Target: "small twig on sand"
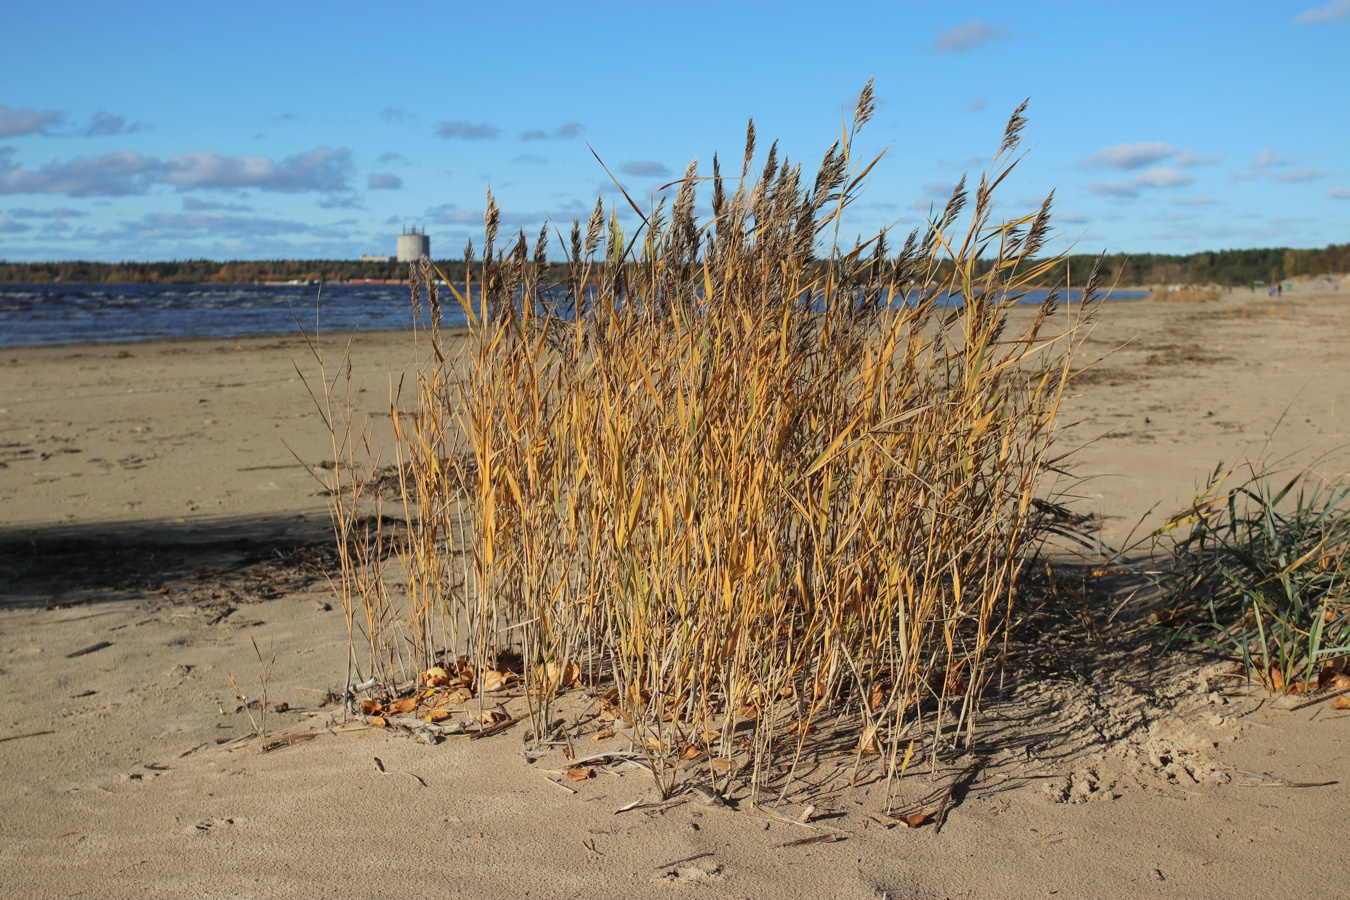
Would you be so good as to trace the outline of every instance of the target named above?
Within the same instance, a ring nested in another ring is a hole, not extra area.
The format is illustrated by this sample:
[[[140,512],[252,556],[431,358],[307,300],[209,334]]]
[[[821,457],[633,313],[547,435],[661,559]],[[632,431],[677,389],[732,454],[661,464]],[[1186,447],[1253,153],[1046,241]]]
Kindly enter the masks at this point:
[[[1330,692],[1314,698],[1306,700],[1291,707],[1289,707],[1289,711],[1296,711],[1333,699],[1350,695],[1350,689],[1334,692]]]
[[[0,737],[0,742],[4,742],[45,735],[54,734],[55,730],[50,729],[36,732]]]
[[[423,787],[427,787],[426,782],[419,776],[413,773],[404,771],[402,772],[393,772],[387,771],[382,761],[379,757],[372,757],[375,765],[379,773],[383,775],[392,775],[403,774],[417,781]]]
[[[68,659],[76,658],[93,653],[102,649],[112,646],[111,642],[104,640],[67,654]]]
[[[1246,777],[1258,779],[1261,783],[1257,784],[1243,784],[1239,782],[1237,786],[1274,786],[1294,788],[1303,788],[1333,786],[1340,783],[1335,780],[1319,782],[1291,782],[1269,774],[1235,769],[1236,773]]]
[[[779,849],[808,845],[823,843],[828,843],[845,840],[846,836],[839,832],[829,832],[821,834],[789,841],[782,844],[778,845]]]

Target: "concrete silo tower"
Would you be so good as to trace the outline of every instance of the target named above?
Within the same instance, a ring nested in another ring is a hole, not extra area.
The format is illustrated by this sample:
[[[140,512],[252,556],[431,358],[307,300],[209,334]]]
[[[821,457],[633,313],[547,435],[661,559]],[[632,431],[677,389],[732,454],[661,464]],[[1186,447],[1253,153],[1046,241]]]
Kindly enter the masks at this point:
[[[430,241],[424,230],[420,231],[416,228],[406,229],[399,236],[397,242],[397,261],[401,263],[419,261],[422,256],[430,257]]]

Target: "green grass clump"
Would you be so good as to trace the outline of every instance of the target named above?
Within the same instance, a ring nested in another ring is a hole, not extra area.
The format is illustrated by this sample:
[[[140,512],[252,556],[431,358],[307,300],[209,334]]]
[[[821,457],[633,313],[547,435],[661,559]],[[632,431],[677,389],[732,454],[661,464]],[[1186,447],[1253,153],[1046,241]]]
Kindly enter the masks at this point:
[[[441,292],[424,265],[422,290],[433,311],[432,334],[419,344],[414,410],[394,413],[409,533],[399,546],[405,586],[390,592],[384,576],[343,572],[357,671],[395,682],[428,667],[448,648],[469,672],[498,672],[506,659],[519,668],[536,742],[558,734],[552,706],[559,691],[581,685],[643,754],[664,792],[693,771],[716,789],[787,785],[808,757],[807,735],[858,758],[877,756],[895,781],[921,748],[932,758],[972,736],[980,697],[998,662],[1022,567],[1044,533],[1036,498],[1082,320],[1060,310],[1056,291],[1012,330],[1008,313],[1063,260],[1041,256],[1050,229],[1050,202],[1016,220],[994,222],[994,190],[1014,168],[1024,117],[1016,111],[990,169],[971,194],[961,182],[944,209],[893,252],[886,233],[840,245],[843,218],[878,160],[855,160],[853,141],[873,109],[871,85],[813,176],[770,148],[758,169],[752,123],[739,173],[727,175],[715,156],[708,177],[692,163],[666,199],[645,208],[623,195],[637,218],[633,231],[601,205],[565,237],[566,285],[544,285],[549,231],[498,241],[499,212],[489,194],[477,299],[467,283],[452,290],[471,322],[466,342],[447,338],[438,329]],[[698,188],[710,189],[711,218],[701,222],[694,213]]]
[[[1252,468],[1247,481],[1225,492],[1221,486],[1230,473],[1220,467],[1191,507],[1174,517],[1163,530],[1189,529],[1173,550],[1175,580],[1168,599],[1174,607],[1168,618],[1182,620],[1182,636],[1240,658],[1248,674],[1273,691],[1294,692],[1314,689],[1321,673],[1343,665],[1350,652],[1350,507],[1345,503],[1350,491],[1329,489],[1303,473],[1280,485],[1272,473]]]

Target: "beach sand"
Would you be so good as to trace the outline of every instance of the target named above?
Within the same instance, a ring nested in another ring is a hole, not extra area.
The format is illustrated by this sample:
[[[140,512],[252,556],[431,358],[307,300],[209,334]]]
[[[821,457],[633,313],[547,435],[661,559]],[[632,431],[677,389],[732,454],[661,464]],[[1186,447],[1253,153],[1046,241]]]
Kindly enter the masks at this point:
[[[0,349],[0,864],[6,896],[936,897],[1190,897],[1346,895],[1346,849],[1336,840],[1350,804],[1350,713],[1266,696],[1234,676],[1232,665],[1127,633],[1145,600],[1091,611],[1104,643],[1062,625],[988,694],[977,752],[905,778],[898,806],[929,811],[930,823],[912,830],[883,817],[884,787],[866,765],[850,785],[852,759],[829,762],[773,812],[722,808],[690,795],[658,804],[647,773],[615,765],[579,785],[558,776],[562,758],[522,759],[522,724],[485,739],[426,746],[402,735],[346,724],[325,696],[343,689],[347,639],[342,613],[326,579],[332,568],[326,500],[296,458],[316,466],[334,455],[297,367],[314,377],[314,362],[299,338]],[[1061,449],[1079,448],[1053,488],[1117,547],[1183,506],[1217,464],[1256,460],[1344,479],[1350,454],[1350,306],[1340,294],[1288,294],[1280,301],[1239,290],[1213,302],[1112,301],[1103,308],[1080,361],[1100,359],[1066,401]],[[358,335],[352,349],[358,411],[381,423],[409,348],[402,334]],[[265,751],[230,683],[257,697],[264,685],[254,644],[269,662]]]

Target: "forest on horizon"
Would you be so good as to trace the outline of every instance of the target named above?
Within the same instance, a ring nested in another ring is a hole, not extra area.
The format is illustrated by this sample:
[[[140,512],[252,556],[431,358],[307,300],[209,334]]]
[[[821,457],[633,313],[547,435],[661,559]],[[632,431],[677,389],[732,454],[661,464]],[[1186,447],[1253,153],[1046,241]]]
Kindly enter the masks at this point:
[[[409,278],[408,263],[343,260],[285,260],[239,261],[184,260],[180,261],[111,263],[83,261],[21,263],[0,261],[0,283],[155,283],[178,284],[250,284],[260,282],[311,281],[396,280]],[[1271,283],[1299,277],[1314,277],[1350,273],[1350,243],[1315,249],[1269,248],[1211,251],[1183,255],[1136,253],[1107,254],[1104,258],[1104,284],[1119,287],[1170,284],[1240,286],[1259,281]],[[1066,257],[1044,284],[1082,284],[1097,258],[1090,254],[1076,254]],[[462,282],[466,274],[464,260],[446,259],[435,263],[451,282]],[[568,268],[565,263],[548,263],[542,280],[564,282]]]

